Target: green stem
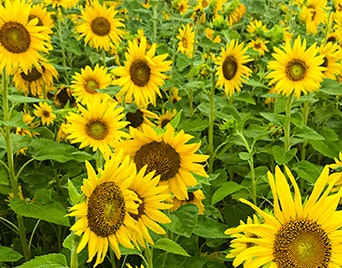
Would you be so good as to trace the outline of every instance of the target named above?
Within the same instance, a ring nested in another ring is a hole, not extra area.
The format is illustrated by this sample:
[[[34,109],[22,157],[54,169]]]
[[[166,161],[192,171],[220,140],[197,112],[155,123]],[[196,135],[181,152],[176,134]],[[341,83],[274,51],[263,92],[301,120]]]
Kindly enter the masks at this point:
[[[116,259],[115,254],[112,248],[110,248],[110,259],[109,259],[112,266],[112,268],[117,268]]]
[[[70,264],[70,268],[77,268],[79,267],[78,262],[78,258],[77,249],[79,242],[79,237],[75,234],[73,234],[72,240],[71,255]]]
[[[146,241],[146,246],[144,252],[147,267],[145,268],[153,268],[153,249]]]
[[[156,5],[155,3],[152,10],[153,12],[152,17],[151,22],[152,20],[152,41],[153,43],[157,43],[157,30],[158,14],[158,8],[159,6],[157,1]]]
[[[285,152],[289,151],[291,146],[290,143],[290,127],[291,109],[292,99],[292,95],[291,95],[287,98],[285,114],[286,116],[285,120],[284,133],[284,146]]]
[[[209,97],[210,107],[209,121],[208,132],[209,155],[209,173],[213,173],[213,165],[215,157],[214,146],[214,130],[215,112],[214,101],[216,84],[215,81],[215,73],[216,72],[212,71],[211,76],[211,83],[212,83]]]
[[[6,147],[7,161],[8,173],[12,189],[13,195],[14,193],[14,198],[19,198],[20,193],[19,188],[18,178],[15,174],[14,167],[14,162],[12,145],[11,136],[11,126],[4,126],[4,133],[3,133],[5,141]],[[8,86],[7,75],[5,69],[3,69],[2,78],[2,86],[3,108],[3,118],[5,122],[10,121],[11,116],[9,107],[8,96]],[[30,252],[26,238],[26,232],[23,217],[17,214],[18,232],[20,239],[25,261],[28,261],[30,258]]]
[[[250,158],[247,160],[249,164],[250,168],[252,185],[252,199],[254,204],[257,205],[257,201],[256,184],[255,171],[253,155],[253,147],[251,146],[249,146],[248,142],[242,132],[238,131],[237,132],[238,136],[240,137],[244,145],[244,146],[249,154]]]
[[[62,10],[61,8],[57,8],[57,32],[59,40],[59,43],[61,47],[62,57],[62,63],[65,75],[66,83],[68,86],[69,82],[69,74],[67,68],[68,68],[67,63],[66,50],[63,41],[62,22],[62,15],[61,17]]]
[[[308,117],[309,113],[309,102],[306,100],[304,103],[303,110],[302,108],[303,121],[303,125],[306,126],[307,126]],[[302,147],[301,156],[301,160],[305,160],[306,156],[306,151],[307,141],[304,141]]]

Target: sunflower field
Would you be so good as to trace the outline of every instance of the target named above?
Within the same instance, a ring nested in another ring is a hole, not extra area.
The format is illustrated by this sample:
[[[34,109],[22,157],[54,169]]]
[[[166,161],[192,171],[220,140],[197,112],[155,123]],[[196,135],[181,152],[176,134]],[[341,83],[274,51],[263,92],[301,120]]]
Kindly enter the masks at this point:
[[[342,268],[342,141],[339,137],[342,129],[342,0],[6,0],[2,0],[0,6],[0,131],[0,267],[43,268],[111,267],[116,268],[210,268],[236,267],[257,268]]]

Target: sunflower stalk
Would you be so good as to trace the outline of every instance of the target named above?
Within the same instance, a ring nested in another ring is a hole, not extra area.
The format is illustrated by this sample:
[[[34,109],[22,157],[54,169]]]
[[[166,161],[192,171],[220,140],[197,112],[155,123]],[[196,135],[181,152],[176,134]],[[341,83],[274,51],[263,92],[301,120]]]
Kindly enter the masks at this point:
[[[209,122],[208,133],[209,154],[209,173],[210,175],[213,171],[213,164],[215,159],[214,142],[214,128],[215,114],[215,110],[214,101],[216,84],[215,77],[215,73],[213,70],[211,73],[211,89],[209,98],[210,106]]]
[[[67,63],[66,58],[67,60],[66,54],[66,50],[63,41],[62,22],[62,20],[63,16],[61,16],[62,12],[62,10],[61,8],[57,8],[57,32],[60,43],[62,55],[62,63],[65,74],[65,78],[67,83],[69,83],[70,79],[69,78],[69,74],[67,70]]]
[[[285,120],[284,133],[284,146],[285,152],[289,151],[291,146],[290,141],[290,130],[291,109],[292,100],[293,96],[291,95],[287,98],[285,114],[286,116]]]
[[[78,258],[77,249],[79,242],[79,237],[77,235],[73,234],[72,241],[71,251],[70,264],[70,268],[77,268],[79,267],[78,262]]]
[[[245,137],[241,131],[236,131],[237,135],[239,136],[242,141],[242,142],[250,157],[249,158],[247,161],[250,167],[250,171],[252,184],[252,199],[254,204],[257,205],[256,182],[255,174],[255,170],[253,156],[253,148],[254,143],[252,143],[251,147],[248,143],[248,142]]]
[[[11,132],[11,127],[7,125],[4,128],[3,134],[5,142],[6,147],[7,159],[7,168],[12,190],[14,198],[19,198],[20,193],[19,186],[18,178],[15,173],[14,166],[13,150],[12,145],[11,135],[10,130]],[[26,238],[26,232],[23,216],[16,214],[18,225],[18,232],[20,239],[25,261],[30,260],[30,250]],[[6,71],[7,70],[3,69],[2,76],[2,87],[3,109],[3,116],[4,122],[10,121],[11,115],[9,106],[8,95],[8,84]]]
[[[153,268],[153,249],[146,241],[146,245],[145,248],[144,253],[146,264],[146,268]]]

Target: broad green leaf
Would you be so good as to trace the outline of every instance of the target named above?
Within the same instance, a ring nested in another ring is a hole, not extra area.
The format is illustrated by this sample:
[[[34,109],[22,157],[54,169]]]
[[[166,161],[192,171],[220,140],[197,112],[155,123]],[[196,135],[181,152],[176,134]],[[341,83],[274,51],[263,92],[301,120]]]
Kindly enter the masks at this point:
[[[72,181],[68,179],[68,191],[70,200],[72,205],[78,204],[80,201],[82,195],[78,192]]]
[[[286,117],[285,115],[277,114],[266,112],[261,112],[260,115],[269,121],[277,125],[284,125],[285,119],[286,121]]]
[[[175,117],[169,122],[172,126],[175,130],[176,129],[180,121],[181,116],[182,112],[182,110],[181,110],[179,111],[178,111]]]
[[[186,55],[182,53],[178,53],[177,55],[176,64],[177,68],[178,66],[179,71],[182,71],[191,64],[191,60],[189,60],[189,59]]]
[[[240,190],[245,187],[241,185],[240,185],[235,182],[231,181],[230,181],[223,183],[222,186],[215,191],[212,197],[211,204],[213,205],[222,200],[227,196]]]
[[[335,80],[329,79],[323,79],[323,82],[321,83],[320,92],[321,92],[325,93],[329,95],[342,95],[342,87],[341,83]]]
[[[247,79],[244,84],[249,85],[256,88],[257,87],[268,89],[270,88],[264,84],[252,79]]]
[[[204,120],[199,118],[198,119],[190,120],[182,120],[179,124],[179,129],[183,129],[185,132],[194,131],[202,131],[208,127],[208,120]]]
[[[19,260],[23,257],[21,254],[9,247],[3,246],[0,245],[0,263],[3,262],[15,262]]]
[[[317,140],[310,140],[309,142],[315,150],[319,152],[321,154],[327,157],[332,158],[337,157],[342,147],[342,142],[340,141],[329,141],[323,140],[325,141]]]
[[[82,151],[80,151],[74,147],[68,144],[60,143],[56,142],[52,140],[41,138],[33,139],[30,145],[30,152],[33,158],[40,161],[47,160],[54,160],[58,162],[62,162],[63,163],[68,161],[73,160],[80,162],[84,162],[85,160],[89,160],[94,159],[92,155]]]
[[[11,101],[13,103],[36,103],[42,101],[42,100],[38,98],[30,97],[19,95],[9,95],[8,97],[9,101]]]
[[[10,206],[13,211],[19,215],[26,217],[34,218],[43,220],[49,222],[65,226],[70,226],[70,223],[68,217],[66,217],[67,211],[63,205],[56,201],[52,199],[51,194],[47,189],[41,189],[35,192],[35,197],[29,202],[22,200],[18,198],[13,198],[10,202]]]
[[[193,234],[206,238],[228,238],[228,236],[224,234],[225,230],[228,229],[226,225],[206,216],[203,216],[201,214],[198,218],[198,222],[196,226],[193,231]]]
[[[276,145],[272,147],[272,153],[274,158],[277,163],[277,164],[281,165],[286,164],[295,156],[297,152],[297,148],[293,148],[290,150],[286,152],[283,147]]]
[[[246,102],[246,103],[255,105],[256,104],[254,99],[252,95],[246,92],[241,92],[241,93],[234,96],[234,100],[236,100]]]
[[[324,140],[325,138],[316,131],[313,129],[307,126],[303,126],[302,128],[295,128],[294,133],[295,131],[295,136],[298,137],[302,138],[307,141],[312,140]]]
[[[321,173],[321,172],[323,168],[322,167],[311,163],[307,161],[304,160],[296,163],[292,166],[292,170],[296,172],[297,173],[299,177],[304,179],[309,183],[314,184]]]
[[[171,253],[184,256],[189,256],[189,255],[184,249],[184,248],[174,241],[168,238],[162,238],[158,240],[157,240],[154,245],[154,248],[160,249],[165,251]]]
[[[16,267],[19,268],[68,268],[66,257],[62,254],[57,253],[53,253],[53,254],[44,255],[36,257],[32,260],[25,263],[19,266]]]
[[[247,152],[239,152],[239,158],[242,160],[247,161],[251,159],[251,154],[250,154]]]
[[[198,216],[198,208],[196,205],[190,204],[185,204],[177,209],[177,210],[169,215],[170,220],[171,218],[171,223],[165,226],[165,228],[167,228],[171,231],[177,234],[182,235],[186,237],[190,237],[195,226],[197,222]]]

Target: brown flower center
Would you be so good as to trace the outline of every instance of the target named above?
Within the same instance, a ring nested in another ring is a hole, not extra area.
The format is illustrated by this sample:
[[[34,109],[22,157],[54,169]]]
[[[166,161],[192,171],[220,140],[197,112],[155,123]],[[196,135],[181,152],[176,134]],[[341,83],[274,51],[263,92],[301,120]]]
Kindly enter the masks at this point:
[[[136,128],[142,125],[143,121],[144,121],[143,112],[139,110],[136,110],[136,112],[128,112],[126,115],[126,120],[130,122],[130,126]]]
[[[95,121],[90,121],[86,126],[86,132],[88,136],[96,140],[102,140],[108,135],[109,129],[108,131],[108,127],[103,121],[97,120],[93,120]]]
[[[99,36],[104,36],[109,34],[111,29],[111,25],[107,18],[103,17],[97,17],[93,20],[92,21],[90,26],[93,33]]]
[[[151,72],[151,70],[147,63],[143,60],[135,60],[131,65],[129,71],[131,79],[134,84],[139,87],[143,87],[146,85],[147,85],[150,80]]]
[[[26,74],[23,72],[20,73],[20,75],[22,78],[24,80],[28,82],[33,82],[38,80],[42,77],[42,73],[41,73],[36,69],[38,68],[33,67],[32,69],[27,72],[27,74]],[[43,74],[45,70],[45,69],[43,66],[42,68]]]
[[[104,182],[96,187],[91,195],[88,200],[87,205],[88,206],[87,213],[87,217],[89,228],[98,236],[103,237],[107,237],[115,233],[123,224],[126,213],[125,204],[123,194],[120,188],[113,182]]]
[[[188,40],[187,39],[183,37],[181,40],[182,44],[182,45],[184,48],[188,48]]]
[[[8,51],[12,53],[16,53],[17,54],[25,52],[29,49],[31,42],[31,38],[29,33],[25,27],[25,26],[20,23],[11,21],[5,23],[0,30],[0,44]]]
[[[276,235],[274,243],[273,254],[278,267],[292,267],[297,268],[320,267],[322,268],[327,267],[330,261],[332,248],[331,245],[330,240],[327,234],[320,225],[313,221],[300,218],[298,219],[291,220],[282,226]]]
[[[162,142],[153,141],[153,142],[144,145],[139,149],[134,157],[134,160],[139,171],[143,166],[147,165],[147,173],[155,170],[157,175],[161,175],[161,181],[165,181],[169,179],[174,177],[177,173],[181,163],[180,159],[180,155],[168,144],[162,141]]]
[[[287,63],[285,71],[287,76],[289,80],[294,81],[299,81],[304,79],[307,71],[309,67],[306,64],[303,60],[295,59],[293,60],[292,60]]]
[[[84,85],[84,88],[88,93],[93,94],[97,93],[97,91],[96,91],[99,87],[99,83],[94,79],[90,79],[86,81]]]
[[[228,80],[232,80],[235,76],[238,68],[238,64],[234,56],[229,56],[227,57],[226,57],[222,65],[222,70],[224,78]]]

